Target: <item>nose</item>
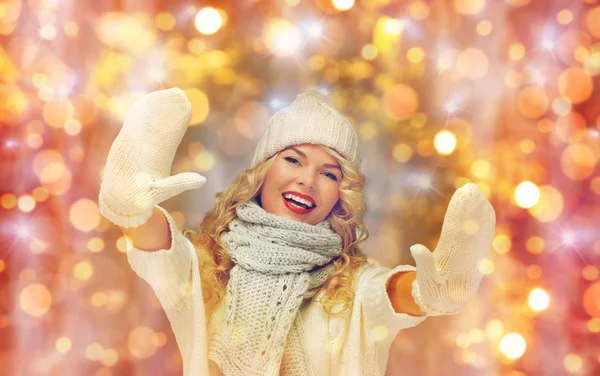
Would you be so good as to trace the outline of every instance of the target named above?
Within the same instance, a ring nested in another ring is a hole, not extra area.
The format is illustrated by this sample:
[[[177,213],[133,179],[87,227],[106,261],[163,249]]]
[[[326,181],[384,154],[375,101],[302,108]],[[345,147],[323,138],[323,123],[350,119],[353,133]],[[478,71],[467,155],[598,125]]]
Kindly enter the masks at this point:
[[[314,188],[314,176],[313,172],[309,169],[306,169],[306,171],[301,172],[297,178],[297,183],[300,184],[304,185],[312,189]]]

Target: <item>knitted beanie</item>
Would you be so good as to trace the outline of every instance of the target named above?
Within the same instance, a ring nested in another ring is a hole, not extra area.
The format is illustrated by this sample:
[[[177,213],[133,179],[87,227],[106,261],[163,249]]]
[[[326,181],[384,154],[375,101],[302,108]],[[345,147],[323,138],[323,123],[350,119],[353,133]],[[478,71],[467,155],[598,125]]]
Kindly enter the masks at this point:
[[[360,169],[362,157],[358,137],[351,123],[337,110],[326,96],[315,90],[309,90],[298,95],[291,105],[275,113],[268,122],[266,131],[260,140],[255,152],[251,167],[254,167],[278,152],[290,146],[306,143],[323,145],[334,149],[346,159]]]

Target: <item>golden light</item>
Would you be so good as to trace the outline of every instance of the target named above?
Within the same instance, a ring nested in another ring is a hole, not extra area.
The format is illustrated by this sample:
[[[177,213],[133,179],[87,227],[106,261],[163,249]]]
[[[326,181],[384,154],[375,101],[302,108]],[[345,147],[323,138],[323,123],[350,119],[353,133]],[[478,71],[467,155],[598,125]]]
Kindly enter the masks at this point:
[[[332,0],[332,4],[336,9],[344,11],[350,9],[354,6],[355,2],[354,0]]]
[[[302,44],[301,34],[299,28],[291,22],[284,19],[271,19],[266,25],[264,29],[265,41],[267,48],[273,53],[278,56],[288,56],[292,55],[299,50]]]
[[[490,164],[487,160],[481,159],[477,159],[479,160],[474,161],[472,165],[471,166],[471,172],[475,177],[479,179],[483,179],[487,178],[490,174],[491,166],[490,168]]]
[[[421,1],[414,1],[416,2],[411,2],[408,6],[408,12],[410,17],[416,20],[422,20],[426,18],[429,14],[429,8],[427,4],[425,2]]]
[[[517,96],[517,107],[523,116],[532,119],[537,119],[546,113],[549,107],[549,100],[547,95],[543,88],[536,86],[528,86],[520,91]]]
[[[589,331],[593,333],[600,333],[600,319],[598,318],[592,318],[588,321],[587,326]]]
[[[91,263],[87,261],[83,261],[75,265],[73,272],[74,277],[82,281],[89,280],[93,274],[93,267]]]
[[[196,126],[204,122],[208,115],[210,111],[210,105],[208,97],[205,93],[200,90],[196,88],[189,88],[184,90],[185,93],[192,106],[192,116],[190,122],[190,126]]]
[[[201,33],[206,35],[210,35],[215,33],[222,27],[223,23],[223,18],[218,10],[214,8],[210,7],[203,8],[196,14],[194,23],[197,30]]]
[[[600,281],[592,284],[584,291],[583,296],[583,306],[585,311],[592,317],[600,318]]]
[[[485,5],[485,0],[454,0],[453,2],[455,10],[459,13],[467,15],[474,15],[480,13],[484,9]]]
[[[593,281],[597,279],[599,275],[599,271],[597,267],[592,265],[586,265],[582,270],[582,277],[587,280],[589,281]]]
[[[5,270],[6,266],[5,261],[1,259],[0,260],[0,273]]]
[[[69,351],[70,350],[72,345],[71,340],[67,337],[61,337],[56,341],[55,346],[56,350],[61,353],[65,353]]]
[[[399,84],[389,87],[384,94],[382,102],[384,111],[390,118],[397,120],[408,120],[418,108],[419,105],[418,96],[415,90],[410,86],[403,84]]]
[[[531,279],[536,279],[540,278],[543,272],[541,267],[538,265],[532,264],[534,265],[529,265],[526,270],[526,272],[527,276]]]
[[[591,176],[591,175],[595,169],[596,161],[596,156],[589,146],[579,143],[577,144],[573,144],[569,146],[562,152],[560,160],[562,172],[568,177],[573,180],[579,181],[580,180],[584,180]]]
[[[19,300],[20,306],[23,311],[31,316],[38,317],[42,316],[48,312],[52,304],[52,296],[47,287],[41,284],[30,284],[22,289],[20,293]]]
[[[548,307],[550,302],[550,298],[546,291],[540,288],[534,288],[530,293],[528,299],[529,306],[535,311],[539,312],[544,310]]]
[[[562,97],[556,97],[552,102],[552,110],[556,115],[561,116],[565,116],[570,113],[571,109],[572,111],[572,106],[571,102],[568,98]]]
[[[492,244],[493,248],[497,253],[501,254],[505,254],[509,252],[511,248],[512,244],[512,242],[509,236],[505,234],[499,234],[494,236]]]
[[[18,206],[20,210],[27,213],[32,211],[36,206],[36,203],[32,196],[28,195],[24,195],[18,198]]]
[[[395,146],[393,150],[393,156],[396,161],[400,163],[405,163],[411,159],[413,154],[413,150],[411,146],[407,144],[403,143],[402,143],[395,145]]]
[[[361,50],[361,56],[366,60],[373,60],[377,57],[378,53],[376,46],[372,44],[366,44]]]
[[[477,24],[476,31],[480,36],[486,36],[490,34],[492,30],[492,25],[490,21],[484,20],[485,21],[481,21]]]
[[[509,49],[509,57],[513,60],[521,60],[525,55],[525,48],[522,44],[518,43],[514,43],[516,44],[511,45]]]
[[[542,237],[536,236],[532,236],[527,239],[526,243],[526,247],[529,252],[535,254],[539,254],[543,252],[545,246],[545,242]]]
[[[487,323],[484,332],[485,330],[485,335],[491,340],[495,341],[499,339],[504,333],[504,325],[502,321],[498,319],[492,319]]]
[[[471,80],[476,80],[485,76],[488,72],[489,60],[483,51],[475,48],[468,48],[458,54],[456,64],[458,72],[464,77]]]
[[[488,259],[482,259],[478,264],[478,269],[482,274],[487,275],[492,274],[495,268],[495,267],[492,261]]]
[[[518,206],[525,208],[530,208],[536,204],[540,198],[540,192],[538,187],[533,183],[528,181],[524,181],[519,184],[515,190],[514,194],[514,198]]]
[[[509,333],[503,336],[499,344],[499,348],[501,353],[510,359],[517,359],[521,357],[524,353],[526,349],[526,343],[524,339],[520,334],[516,333]]]
[[[394,35],[394,36],[398,35],[402,32],[403,28],[403,24],[398,20],[393,18],[387,18],[384,23],[384,32],[390,35]]]
[[[156,15],[154,20],[157,27],[162,30],[164,31],[168,31],[173,29],[176,23],[176,19],[175,18],[171,13],[165,12],[161,12]]]
[[[101,359],[104,353],[104,349],[100,344],[96,343],[92,343],[86,347],[85,354],[88,359],[92,361],[97,361]]]
[[[16,195],[12,193],[6,193],[1,196],[0,197],[0,206],[5,209],[11,209],[17,206],[18,201]]]
[[[128,337],[128,349],[131,355],[136,358],[141,359],[146,359],[152,356],[156,352],[157,348],[153,343],[152,339],[154,333],[152,329],[147,327],[137,327],[131,331]]]
[[[116,350],[112,349],[105,349],[103,352],[102,357],[100,361],[103,365],[107,367],[111,367],[115,365],[118,361],[119,360],[119,356]]]
[[[561,9],[563,10],[559,11],[556,17],[558,23],[562,25],[567,25],[572,22],[573,18],[574,18],[573,13],[571,10],[567,9]]]
[[[571,101],[571,103],[576,104],[586,101],[590,96],[593,90],[593,80],[584,70],[578,67],[572,67],[568,68],[560,74],[558,84],[560,94]]]
[[[567,354],[565,357],[563,362],[566,370],[572,373],[576,373],[580,371],[583,365],[583,363],[581,357],[575,354]]]
[[[434,145],[438,153],[444,155],[449,155],[455,150],[456,146],[456,137],[453,133],[449,131],[444,130],[437,133],[434,138]]]
[[[539,186],[539,198],[535,205],[529,208],[529,213],[539,221],[544,223],[548,223],[553,221],[560,217],[564,209],[564,201],[563,196],[557,188],[551,185]]]
[[[80,231],[88,232],[94,229],[100,222],[100,212],[96,201],[88,199],[80,199],[72,205],[69,211],[69,218],[71,225]]]
[[[589,9],[585,17],[585,24],[588,31],[596,38],[600,38],[600,7],[599,6]]]
[[[422,48],[418,47],[413,47],[408,50],[407,55],[407,60],[412,63],[417,63],[421,62],[425,58],[425,54]]]

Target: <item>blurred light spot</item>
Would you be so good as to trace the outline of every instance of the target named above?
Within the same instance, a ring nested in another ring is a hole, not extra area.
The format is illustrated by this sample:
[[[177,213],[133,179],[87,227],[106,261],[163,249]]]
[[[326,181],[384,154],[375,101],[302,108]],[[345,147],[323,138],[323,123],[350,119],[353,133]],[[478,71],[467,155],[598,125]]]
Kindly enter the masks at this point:
[[[122,253],[126,253],[129,245],[127,241],[127,237],[123,236],[120,236],[116,241],[116,248]]]
[[[354,0],[332,0],[332,3],[335,8],[343,11],[351,9],[354,5]]]
[[[439,132],[435,136],[434,141],[434,145],[438,153],[444,155],[449,155],[455,150],[456,146],[456,136],[451,132],[444,130]]]
[[[377,56],[378,52],[376,47],[372,44],[368,44],[364,46],[363,47],[361,51],[361,56],[366,60],[374,60]]]
[[[495,251],[500,254],[505,254],[509,252],[511,248],[512,244],[511,239],[505,234],[497,234],[499,235],[495,235],[492,244]]]
[[[69,211],[69,218],[71,225],[80,231],[88,232],[97,227],[100,221],[100,212],[96,202],[97,201],[84,198],[79,200],[72,205]]]
[[[599,272],[597,267],[592,265],[586,265],[582,270],[582,274],[583,278],[589,281],[592,281],[597,279],[599,275]]]
[[[205,151],[198,153],[194,158],[194,164],[198,170],[203,171],[208,171],[214,167],[215,161],[213,156],[210,152]]]
[[[81,129],[81,125],[78,121],[74,119],[70,119],[65,122],[65,124],[64,128],[66,133],[70,135],[76,135],[80,133]]]
[[[41,284],[30,284],[21,290],[19,298],[20,306],[23,311],[28,314],[35,317],[40,317],[47,313],[51,306],[52,302],[52,296],[47,287]]]
[[[586,101],[590,96],[593,90],[593,83],[592,79],[583,69],[576,67],[569,67],[560,74],[558,84],[560,94],[568,99],[569,99],[571,103],[576,104]]]
[[[48,125],[54,128],[60,129],[64,127],[66,121],[72,119],[75,113],[74,105],[68,99],[60,98],[58,99],[53,99],[49,101],[44,105],[42,113],[45,121]]]
[[[490,34],[492,30],[492,25],[489,21],[485,20],[479,22],[476,27],[476,32],[481,36],[486,36]]]
[[[410,160],[413,154],[413,150],[410,145],[403,143],[402,143],[395,145],[395,146],[393,150],[393,158],[399,163],[405,163]]]
[[[97,361],[101,359],[103,357],[104,351],[103,347],[100,344],[96,343],[92,343],[86,347],[85,353],[87,358],[92,361]]]
[[[580,371],[582,367],[583,363],[581,357],[575,354],[567,354],[564,359],[563,364],[564,362],[565,369],[572,373],[576,373]]]
[[[564,207],[564,200],[560,191],[552,185],[545,185],[538,188],[539,190],[539,199],[533,206],[528,208],[530,214],[535,217],[538,221],[546,223],[556,220],[563,213]]]
[[[313,55],[309,60],[309,65],[312,70],[322,70],[325,64],[325,59],[320,55]],[[366,45],[363,49],[363,53],[366,47]],[[363,58],[365,58],[366,60],[366,58],[363,54]]]
[[[171,14],[167,12],[161,12],[156,15],[154,20],[157,27],[162,30],[164,31],[168,31],[173,29],[176,23],[175,17]]]
[[[48,40],[53,40],[56,36],[57,32],[55,27],[53,25],[47,24],[41,27],[39,32],[39,36],[43,39]]]
[[[538,201],[540,197],[540,192],[538,187],[533,183],[528,181],[524,181],[519,184],[515,190],[514,194],[514,198],[518,206],[525,208],[529,208],[535,205]]]
[[[137,327],[131,331],[128,337],[128,349],[131,355],[136,358],[141,359],[146,359],[152,356],[156,351],[156,345],[155,347],[152,341],[153,333],[152,329],[145,327]]]
[[[595,193],[598,195],[600,195],[600,176],[597,176],[590,180],[590,189]]]
[[[521,84],[521,77],[520,73],[514,70],[508,70],[504,76],[504,81],[506,86],[510,88],[518,88]]]
[[[532,236],[527,239],[526,243],[526,247],[529,252],[535,254],[539,254],[543,252],[545,245],[544,239],[538,236]]]
[[[586,312],[592,317],[600,318],[600,281],[592,284],[587,288],[583,294],[583,305]]]
[[[72,21],[68,21],[64,26],[63,29],[64,33],[69,37],[76,37],[79,33],[79,28],[76,22]]]
[[[453,2],[455,10],[459,13],[467,15],[474,15],[480,13],[484,9],[485,5],[485,0],[454,0]]]
[[[516,44],[511,45],[509,49],[509,56],[511,60],[516,60],[514,61],[521,60],[525,55],[525,48],[522,44],[518,43],[514,43]]]
[[[359,130],[359,135],[361,139],[365,141],[369,141],[373,139],[377,136],[378,132],[377,126],[372,122],[371,121],[367,121],[362,123],[361,124]]]
[[[118,362],[119,358],[117,351],[113,349],[105,349],[100,360],[100,361],[103,365],[107,367],[111,367],[113,366]]]
[[[585,118],[577,112],[571,112],[566,115],[558,117],[555,123],[555,134],[560,140],[566,143],[573,143],[581,141],[586,134],[587,126]]]
[[[416,20],[422,20],[426,18],[429,14],[429,8],[427,4],[425,2],[421,1],[417,1],[410,3],[408,6],[408,12],[410,17]]]
[[[24,195],[18,198],[18,206],[20,210],[27,213],[32,211],[36,208],[36,203],[32,196],[28,195]]]
[[[510,359],[516,359],[521,357],[524,353],[526,349],[526,343],[524,339],[520,334],[516,333],[509,333],[503,336],[499,344],[499,348],[502,354],[503,354]]]
[[[432,156],[435,150],[432,140],[425,139],[424,140],[420,140],[417,145],[417,153],[422,156],[424,157],[428,157]]]
[[[467,348],[471,343],[471,342],[468,335],[465,333],[459,333],[456,337],[456,341],[455,341],[457,346],[463,348]]]
[[[167,339],[168,341],[166,334],[162,332],[157,332],[153,334],[152,338],[152,342],[155,347],[159,348],[160,347],[164,347],[167,343]]]
[[[552,120],[545,118],[544,119],[540,119],[537,124],[537,126],[538,130],[542,133],[550,133],[552,130],[554,125],[553,124]]]
[[[56,350],[61,353],[65,353],[69,351],[70,350],[72,345],[71,340],[67,337],[61,337],[56,341],[55,346]]]
[[[0,205],[5,209],[11,209],[16,207],[18,201],[16,195],[12,193],[6,193],[1,195],[0,198]]]
[[[210,107],[209,100],[206,94],[198,89],[193,88],[183,90],[185,93],[192,106],[192,116],[190,122],[190,126],[195,126],[203,123],[206,119],[210,111]]]
[[[475,48],[468,48],[458,54],[456,64],[458,72],[464,77],[471,80],[476,80],[485,76],[488,71],[489,60],[483,51]]]
[[[418,108],[419,105],[418,96],[413,88],[404,84],[398,84],[391,87],[385,91],[382,102],[384,111],[388,116],[395,120],[408,120]]]
[[[546,291],[540,288],[536,288],[531,291],[529,295],[528,300],[529,305],[533,310],[538,312],[547,309],[548,305],[549,305],[550,299]]]
[[[399,20],[392,18],[388,18],[385,20],[384,27],[384,32],[390,35],[396,36],[400,34],[403,30],[403,25]]]
[[[282,57],[292,55],[300,49],[302,42],[300,31],[296,25],[284,19],[271,19],[266,25],[264,29],[265,40],[267,48],[274,54]]]
[[[6,264],[4,260],[0,259],[0,273],[5,270],[6,266]]]
[[[409,62],[413,63],[417,63],[421,62],[425,58],[425,54],[422,48],[418,47],[413,47],[408,50],[407,54],[407,58]]]
[[[418,129],[423,127],[426,124],[427,120],[427,115],[421,112],[417,112],[412,115],[410,119],[410,125],[413,127]]]
[[[567,25],[572,22],[573,18],[573,14],[571,10],[567,9],[563,9],[558,12],[558,13],[556,17],[558,23],[562,25]]]
[[[525,139],[520,142],[519,145],[520,150],[525,154],[529,154],[533,152],[535,149],[535,144],[533,140],[529,139]]]
[[[93,267],[90,262],[86,261],[82,261],[82,262],[77,263],[74,268],[73,273],[74,277],[82,281],[89,280],[93,274]]]
[[[496,319],[492,319],[486,324],[485,331],[486,336],[491,340],[494,341],[498,340],[504,333],[504,325],[501,320]]]
[[[475,161],[474,161],[472,165],[471,166],[471,171],[474,176],[479,179],[484,179],[488,177],[490,173],[490,165],[488,161],[483,159],[479,159]]]
[[[533,120],[540,117],[549,109],[549,100],[543,88],[536,86],[528,86],[520,91],[517,96],[517,106],[522,115]]]
[[[478,269],[482,274],[486,275],[490,275],[494,271],[495,267],[492,261],[488,259],[481,259],[478,265]]]
[[[29,247],[30,252],[34,254],[40,254],[44,252],[48,247],[48,243],[38,239],[32,239],[30,244]]]
[[[596,157],[593,151],[585,144],[572,144],[563,151],[561,155],[561,170],[567,177],[573,180],[584,180],[591,176],[595,168],[596,161]]]
[[[87,246],[90,251],[90,252],[94,253],[101,252],[104,248],[104,240],[101,238],[97,237],[93,237],[88,240]]]
[[[473,328],[469,333],[469,338],[472,343],[482,343],[485,339],[485,335],[484,331],[478,328]]]
[[[211,7],[205,7],[198,12],[195,18],[195,26],[200,33],[208,35],[214,34],[216,32],[222,27],[223,23],[223,19],[220,12],[216,9]]]
[[[527,276],[531,279],[536,279],[540,278],[543,272],[542,268],[538,265],[532,264],[527,267],[526,272]]]
[[[100,307],[106,304],[108,300],[108,298],[106,294],[102,292],[97,292],[92,295],[91,300],[92,305],[96,307]]]
[[[36,202],[43,202],[47,200],[49,196],[49,193],[47,188],[43,187],[37,187],[33,189],[32,194],[32,195]]]
[[[600,333],[600,318],[591,318],[593,319],[588,320],[587,326],[589,331],[593,333]]]
[[[563,97],[556,97],[552,102],[552,109],[555,114],[559,116],[565,116],[571,111],[572,107],[571,101],[567,98]]]
[[[585,24],[588,31],[596,38],[600,38],[600,7],[595,7],[588,10],[585,16]]]

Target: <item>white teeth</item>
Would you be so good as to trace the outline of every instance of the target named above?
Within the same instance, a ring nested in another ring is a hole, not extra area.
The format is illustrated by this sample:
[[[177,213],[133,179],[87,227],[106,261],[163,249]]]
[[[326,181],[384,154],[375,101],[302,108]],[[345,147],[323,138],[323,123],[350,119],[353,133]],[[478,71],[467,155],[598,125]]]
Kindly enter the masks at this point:
[[[289,199],[290,198],[296,201],[304,204],[307,205],[308,208],[312,208],[314,205],[309,201],[296,196],[292,194],[284,194],[284,197]]]

